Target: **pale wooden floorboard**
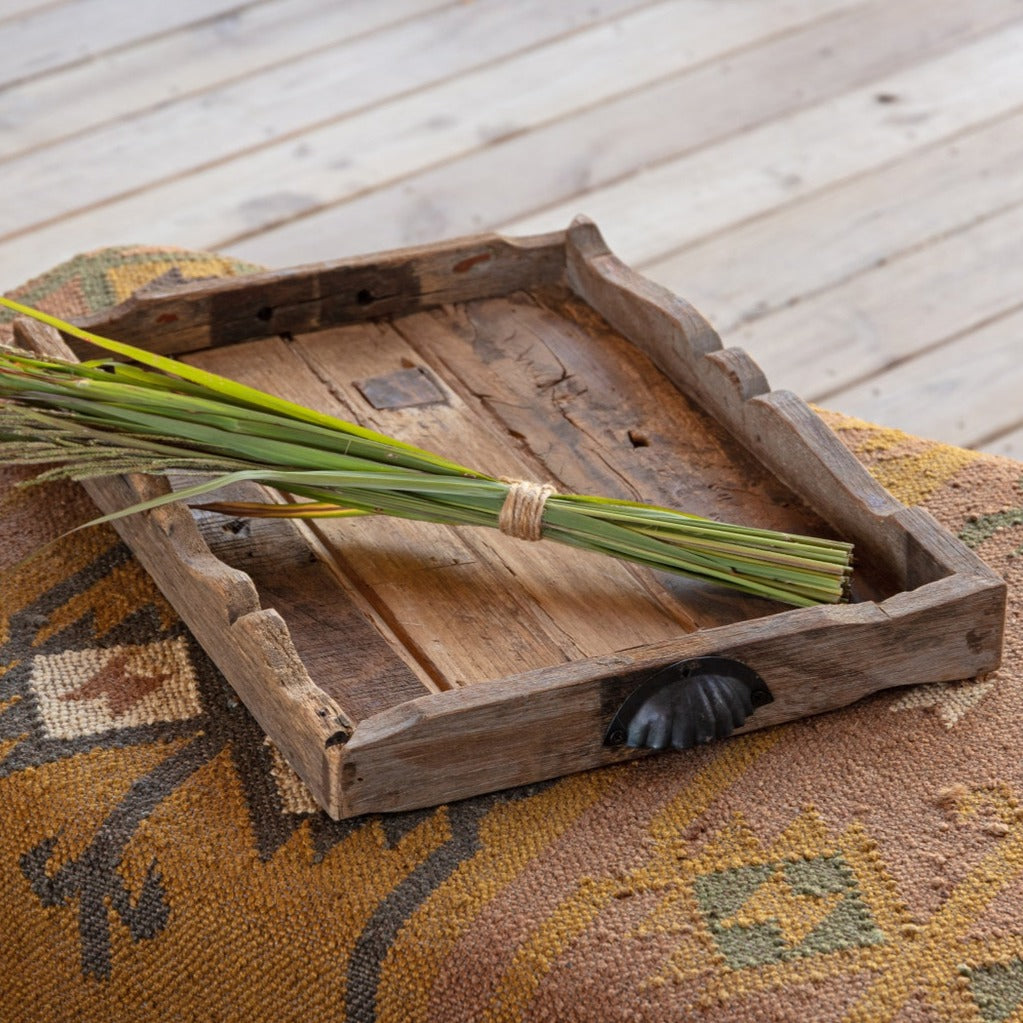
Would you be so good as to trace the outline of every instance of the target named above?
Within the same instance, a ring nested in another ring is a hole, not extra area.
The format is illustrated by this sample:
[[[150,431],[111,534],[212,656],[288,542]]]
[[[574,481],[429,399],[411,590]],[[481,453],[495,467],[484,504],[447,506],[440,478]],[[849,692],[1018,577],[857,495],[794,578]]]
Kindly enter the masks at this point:
[[[622,258],[696,303],[732,343],[746,346],[773,382],[851,413],[950,441],[1023,456],[1023,241],[1023,0],[728,0],[521,0],[174,0],[0,0],[0,230],[0,287],[8,287],[81,250],[133,242],[219,248],[279,267],[496,227],[515,233],[564,226],[577,211],[594,216]]]
[[[63,0],[5,0],[0,6],[0,23],[22,17],[29,13],[36,12],[44,7],[57,6]]]
[[[510,224],[525,212],[549,207],[566,195],[583,211],[594,188],[629,177],[644,168],[705,147],[876,78],[878,74],[962,44],[965,33],[959,1],[914,0],[895,7],[887,0],[879,0],[792,25],[766,39],[728,55],[727,89],[721,89],[721,61],[703,62],[626,94],[570,114],[362,194],[277,229],[262,229],[244,248],[257,260],[270,252],[304,253],[332,237],[361,237],[375,248],[424,243],[440,234],[451,236]],[[1014,2],[985,6],[983,19],[974,19],[970,31],[996,26],[1018,5]],[[867,61],[852,50],[833,50],[835,35],[878,40]],[[562,222],[571,206],[544,220],[552,226]],[[530,168],[530,173],[506,175],[508,167]],[[241,236],[225,238],[223,244],[234,245]],[[764,263],[753,258],[753,273]],[[499,189],[491,183],[504,177]]]
[[[651,148],[621,139],[625,118],[610,118],[609,104],[624,87],[635,89],[631,97],[676,80],[681,70],[711,66],[724,55],[757,42],[765,26],[735,18],[735,8],[692,3],[690,19],[680,23],[673,8],[662,4],[621,20],[614,34],[603,29],[581,35],[570,45],[551,46],[418,97],[423,106],[409,121],[410,104],[371,114],[385,123],[409,123],[407,132],[397,128],[389,135],[401,142],[381,152],[379,178],[394,182],[367,190],[313,168],[302,178],[321,199],[320,209],[273,230],[271,223],[225,236],[222,243],[258,261],[272,253],[287,253],[292,261],[305,257],[325,258],[335,237],[365,237],[374,249],[412,243],[501,225],[492,204],[517,212],[535,207],[546,188],[557,194],[575,194],[599,173],[602,160],[623,157],[631,171]],[[780,4],[772,13],[771,31],[813,21],[848,4],[847,0],[805,3],[799,0]],[[488,97],[480,112],[473,111],[431,133],[415,153],[409,144],[437,111],[453,107],[467,84],[472,95]],[[672,109],[660,96],[656,108],[663,112],[659,129],[647,124],[646,139],[675,148],[680,144],[673,122],[664,124],[663,111]],[[417,194],[417,175],[424,175],[443,193]],[[337,144],[340,131],[359,136],[364,126],[347,124],[330,133]],[[507,103],[508,89],[518,80],[528,83]],[[471,212],[470,222],[457,223],[455,208]],[[495,110],[507,111],[506,119],[492,126]],[[587,125],[584,136],[574,131],[581,120]],[[613,62],[617,74],[609,80],[606,68]],[[243,226],[224,221],[225,231]],[[508,173],[508,168],[529,169],[526,173]],[[558,70],[568,60],[571,74]]]
[[[761,363],[768,375],[810,399],[845,409],[841,397],[851,388],[904,361],[995,320],[1023,302],[1023,200],[1013,208],[952,233],[919,249],[911,250],[838,285],[739,327],[730,337],[754,354],[760,349],[770,354]],[[848,410],[862,416],[864,407]]]
[[[833,395],[828,401],[855,416],[867,411],[882,422],[900,428],[911,422],[914,430],[929,437],[939,434],[964,447],[999,447],[990,439],[1012,434],[1023,420],[1017,365],[1023,350],[1023,291],[1016,310],[951,339]]]
[[[167,103],[210,92],[221,85],[298,59],[454,4],[455,0],[347,0],[340,4],[325,5],[323,0],[272,0],[225,13],[125,47],[103,53],[90,61],[66,67],[13,86],[4,95],[5,145],[0,160],[9,160],[25,151],[56,142]],[[162,109],[156,116],[161,120],[179,117],[180,108]]]
[[[1023,460],[1023,421],[1016,428],[986,441],[979,449],[985,451],[1014,458],[1018,460]]]
[[[677,159],[641,171],[607,187],[594,190],[506,226],[515,232],[548,229],[582,208],[598,222],[607,224],[606,234],[616,249],[630,262],[645,265],[678,245],[718,232],[848,178],[905,157],[923,145],[948,137],[976,122],[1007,113],[1023,103],[1023,76],[1020,55],[1023,39],[1022,21],[941,56],[911,67]],[[883,102],[883,97],[898,97],[895,103]]]
[[[38,8],[0,23],[0,85],[6,85],[90,59],[112,49],[244,6],[244,0],[143,0],[67,0],[63,3]]]
[[[681,291],[729,337],[741,325],[837,284],[909,249],[924,247],[947,233],[1023,201],[1023,112],[1023,108],[917,149],[903,159],[877,167],[706,238],[645,265],[645,273]],[[766,253],[774,255],[770,263],[763,258]]]
[[[319,144],[319,129],[338,121],[347,132],[330,150],[325,172],[332,180],[344,173],[362,189],[387,170],[385,154],[374,163],[363,156],[393,144],[404,149],[412,129],[419,149],[433,147],[436,135],[460,123],[455,111],[422,103],[420,95],[439,81],[463,81],[479,67],[547,42],[582,22],[597,20],[590,11],[618,12],[639,6],[639,0],[563,0],[553,9],[546,0],[522,0],[518,4],[488,3],[485,11],[461,3],[262,71],[173,103],[170,107],[147,111],[0,164],[0,193],[10,198],[0,241],[84,209],[244,154],[244,159],[218,182],[214,175],[198,180],[195,199],[227,193],[244,220],[257,215],[259,203],[291,214],[316,201],[288,180],[291,168],[299,170]],[[269,142],[285,142],[256,191],[239,194],[238,182],[250,174]],[[508,122],[506,113],[496,106],[481,116],[486,120],[476,131],[501,131]],[[383,119],[378,105],[402,95],[391,122]],[[490,94],[496,100],[514,84],[506,80]],[[506,93],[506,107],[516,107],[516,94]],[[573,33],[564,46],[587,34]],[[178,207],[195,209],[186,197]],[[348,126],[361,115],[355,134]],[[158,200],[153,208],[172,209]],[[452,88],[451,104],[461,93]]]

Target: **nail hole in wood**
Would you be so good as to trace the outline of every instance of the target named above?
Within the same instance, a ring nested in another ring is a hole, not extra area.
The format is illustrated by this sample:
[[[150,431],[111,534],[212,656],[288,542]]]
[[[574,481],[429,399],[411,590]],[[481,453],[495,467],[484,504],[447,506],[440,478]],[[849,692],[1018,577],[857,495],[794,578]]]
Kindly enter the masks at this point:
[[[636,430],[628,430],[628,439],[634,448],[649,447],[649,438],[644,434]]]
[[[356,298],[359,305],[368,305],[375,301],[375,296],[367,289],[362,289],[357,293]]]
[[[274,311],[272,307],[264,306],[257,311],[256,315],[259,320],[266,322],[272,318]]]

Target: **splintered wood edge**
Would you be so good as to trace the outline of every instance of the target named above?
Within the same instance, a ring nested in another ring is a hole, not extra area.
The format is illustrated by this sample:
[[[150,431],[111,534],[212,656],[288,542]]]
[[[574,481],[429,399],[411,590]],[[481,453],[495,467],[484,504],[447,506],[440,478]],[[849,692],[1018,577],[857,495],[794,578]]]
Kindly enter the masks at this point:
[[[994,588],[1004,584],[974,553],[949,535],[924,511],[906,508],[882,487],[803,400],[788,391],[771,391],[762,370],[741,348],[725,348],[709,323],[691,305],[630,269],[612,254],[593,222],[578,217],[566,234],[567,281],[574,291],[656,364],[673,383],[711,413],[771,471],[857,547],[891,567],[908,591],[950,574],[964,573],[985,578]]]
[[[565,231],[516,239],[488,234],[380,254],[320,263],[284,270],[143,290],[115,308],[75,322],[79,326],[163,354],[176,354],[267,336],[315,331],[324,327],[408,313],[435,306],[506,294],[562,279],[565,265]],[[68,339],[73,351],[82,351],[82,343]]]
[[[346,817],[370,811],[405,810],[533,782],[646,755],[645,751],[605,747],[602,740],[608,724],[630,692],[657,669],[691,658],[710,655],[733,658],[753,668],[765,680],[775,700],[757,710],[737,732],[742,733],[836,709],[885,688],[971,677],[998,667],[1004,618],[1004,594],[980,576],[943,578],[914,594],[901,594],[884,603],[814,607],[707,630],[633,652],[575,662],[443,694],[427,696],[390,708],[364,721],[345,750],[334,815]]]
[[[261,608],[257,590],[248,575],[225,564],[211,553],[188,509],[176,503],[116,520],[112,524],[220,670],[224,673],[265,732],[273,737],[283,755],[308,784],[315,797],[327,806],[333,798],[329,787],[336,773],[330,765],[355,728],[343,710],[312,681],[295,649],[284,621],[275,610]],[[169,492],[169,484],[162,478],[137,475],[121,475],[82,481],[86,490],[104,515]],[[55,329],[21,317],[14,324],[15,339],[21,346],[42,356],[76,360]]]

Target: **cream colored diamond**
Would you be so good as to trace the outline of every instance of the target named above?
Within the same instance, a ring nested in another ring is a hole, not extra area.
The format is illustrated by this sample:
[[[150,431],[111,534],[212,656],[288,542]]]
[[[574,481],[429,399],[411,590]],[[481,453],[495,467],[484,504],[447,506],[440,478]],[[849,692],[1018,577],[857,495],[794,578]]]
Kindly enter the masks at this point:
[[[747,927],[758,925],[772,924],[778,927],[788,947],[793,949],[803,943],[806,937],[828,917],[844,897],[844,892],[829,892],[821,895],[797,893],[793,890],[780,869],[776,868],[769,878],[761,884],[753,894],[734,915],[721,921],[721,927],[740,926]]]
[[[47,734],[57,738],[70,739],[116,729],[196,717],[202,711],[194,670],[183,637],[143,645],[67,651],[55,655],[37,657],[33,664],[32,685]]]
[[[915,709],[933,708],[947,729],[952,729],[966,713],[982,700],[995,684],[994,680],[967,682],[947,682],[931,683],[912,687],[889,707],[891,712],[897,712]]]

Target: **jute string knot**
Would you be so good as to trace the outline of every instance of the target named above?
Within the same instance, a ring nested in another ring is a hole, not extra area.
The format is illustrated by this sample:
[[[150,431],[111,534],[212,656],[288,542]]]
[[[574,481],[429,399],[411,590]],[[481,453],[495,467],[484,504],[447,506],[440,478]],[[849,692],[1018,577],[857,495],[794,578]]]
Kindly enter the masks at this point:
[[[547,498],[557,491],[551,484],[540,484],[528,481],[502,478],[502,482],[509,483],[509,490],[500,511],[498,525],[501,532],[521,540],[536,541],[542,540],[543,526],[542,520]]]

